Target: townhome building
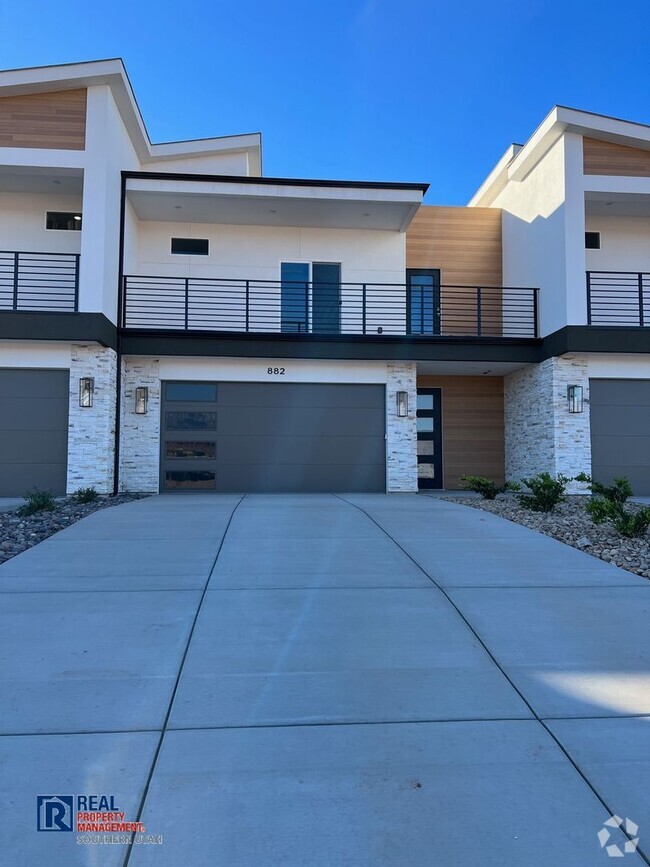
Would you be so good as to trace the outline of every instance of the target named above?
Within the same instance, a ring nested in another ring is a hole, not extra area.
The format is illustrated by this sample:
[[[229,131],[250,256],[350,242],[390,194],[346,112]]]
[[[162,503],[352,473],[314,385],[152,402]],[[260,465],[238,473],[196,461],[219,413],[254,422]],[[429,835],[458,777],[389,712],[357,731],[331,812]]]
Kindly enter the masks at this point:
[[[463,473],[513,479],[544,470],[571,475],[591,470],[598,479],[627,474],[638,493],[650,493],[650,128],[557,106],[524,145],[512,145],[466,207],[423,205],[428,183],[388,183],[264,177],[259,133],[152,145],[120,59],[0,72],[0,496],[19,496],[35,486],[61,494],[91,485],[101,492],[410,492],[421,488],[458,489]]]

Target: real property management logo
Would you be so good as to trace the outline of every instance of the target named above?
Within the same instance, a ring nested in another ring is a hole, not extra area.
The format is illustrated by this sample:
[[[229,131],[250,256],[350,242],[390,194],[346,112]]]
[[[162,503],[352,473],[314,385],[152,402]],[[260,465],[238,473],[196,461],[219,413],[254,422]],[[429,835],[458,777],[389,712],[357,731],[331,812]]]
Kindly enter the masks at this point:
[[[114,795],[37,795],[37,830],[43,832],[96,832],[141,833],[145,831],[144,825],[140,822],[127,821],[124,812],[120,811]]]

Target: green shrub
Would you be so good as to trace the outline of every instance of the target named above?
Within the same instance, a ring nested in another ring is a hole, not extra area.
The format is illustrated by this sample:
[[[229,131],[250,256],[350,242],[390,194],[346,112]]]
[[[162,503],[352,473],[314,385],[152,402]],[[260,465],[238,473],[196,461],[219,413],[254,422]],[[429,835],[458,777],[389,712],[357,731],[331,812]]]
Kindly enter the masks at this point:
[[[620,477],[614,479],[613,485],[607,486],[594,480],[591,484],[592,493],[602,497],[609,502],[623,504],[634,494],[627,477]]]
[[[547,472],[543,472],[529,478],[522,479],[523,484],[529,489],[530,494],[524,494],[519,497],[521,505],[533,511],[544,512],[551,512],[565,497],[566,486],[572,479],[561,474],[554,478]]]
[[[593,498],[586,503],[586,510],[595,524],[601,524],[610,517],[610,509],[611,503],[605,499],[599,498]]]
[[[94,487],[86,487],[84,488],[79,488],[74,492],[73,497],[76,502],[81,504],[85,504],[94,502],[98,499],[99,495]]]
[[[35,488],[23,497],[26,501],[24,505],[18,508],[17,513],[23,517],[32,515],[44,511],[50,511],[55,509],[55,502],[53,494],[49,491],[41,490]]]
[[[493,480],[484,477],[465,475],[460,477],[464,490],[470,490],[480,494],[485,500],[494,500],[498,494],[504,493],[506,491],[514,491],[519,490],[520,486],[516,483],[508,482],[498,487]]]
[[[619,505],[618,510],[612,520],[613,525],[617,532],[623,536],[628,538],[644,536],[650,524],[650,507],[644,507],[635,512],[626,511]]]

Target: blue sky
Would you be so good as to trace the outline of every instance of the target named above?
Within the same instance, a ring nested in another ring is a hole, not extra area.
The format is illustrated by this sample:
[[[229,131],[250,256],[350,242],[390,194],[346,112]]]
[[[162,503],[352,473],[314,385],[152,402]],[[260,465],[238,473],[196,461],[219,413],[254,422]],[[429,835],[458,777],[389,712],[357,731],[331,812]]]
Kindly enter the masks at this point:
[[[123,57],[153,141],[262,131],[265,175],[430,182],[429,203],[464,204],[511,141],[524,141],[555,103],[650,123],[650,52],[648,48],[650,2],[633,0],[615,4],[608,0],[463,0],[210,0],[175,2],[104,0],[64,4],[43,0],[0,0],[0,67],[7,68],[119,56]]]

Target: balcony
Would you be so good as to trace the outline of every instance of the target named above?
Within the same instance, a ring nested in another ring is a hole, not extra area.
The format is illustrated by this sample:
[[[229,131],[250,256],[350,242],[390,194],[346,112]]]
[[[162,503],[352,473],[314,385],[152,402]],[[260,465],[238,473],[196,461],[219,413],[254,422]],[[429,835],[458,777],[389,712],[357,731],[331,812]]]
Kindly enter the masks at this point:
[[[638,327],[643,326],[650,326],[650,272],[587,271],[587,321],[589,325]]]
[[[528,288],[451,286],[417,286],[404,284],[356,283],[317,284],[302,282],[144,276],[124,276],[120,323],[127,330],[205,333],[210,332],[293,335],[298,338],[314,335],[354,336],[371,339],[383,336],[407,336],[414,339],[437,337],[530,339],[538,336],[538,289]]]
[[[74,312],[78,310],[79,274],[79,254],[65,253],[0,251],[0,311],[23,311]]]

